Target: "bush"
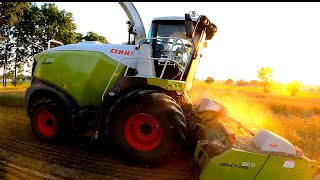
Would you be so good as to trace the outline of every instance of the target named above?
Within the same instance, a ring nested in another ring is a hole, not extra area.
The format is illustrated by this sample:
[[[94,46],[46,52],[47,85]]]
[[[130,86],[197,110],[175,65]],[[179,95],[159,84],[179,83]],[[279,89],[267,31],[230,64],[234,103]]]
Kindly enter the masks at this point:
[[[214,82],[214,78],[212,77],[207,77],[205,81],[207,84],[213,84]]]
[[[234,83],[234,81],[233,80],[229,78],[229,79],[225,81],[225,85],[233,85]]]
[[[292,83],[287,84],[286,88],[289,92],[291,96],[297,96],[295,95],[299,92],[302,85],[302,83],[298,83],[300,82],[293,80],[295,81],[290,82]]]
[[[242,78],[241,80],[237,81],[236,84],[238,86],[246,86],[250,84],[248,82],[243,80]]]
[[[257,80],[251,80],[250,83],[250,85],[257,86],[259,85],[259,81]]]

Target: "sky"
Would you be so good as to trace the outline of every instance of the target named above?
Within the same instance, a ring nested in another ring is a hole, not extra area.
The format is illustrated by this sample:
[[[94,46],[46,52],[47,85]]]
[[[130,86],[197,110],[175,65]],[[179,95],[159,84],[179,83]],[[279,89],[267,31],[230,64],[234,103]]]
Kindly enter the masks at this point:
[[[201,2],[133,2],[141,17],[147,34],[153,17],[170,16],[182,16],[186,13],[193,11],[201,15],[205,15],[218,27],[218,31],[211,41],[208,41],[207,48],[203,51],[203,55],[197,70],[196,78],[203,79],[210,76],[217,80],[225,80],[230,78],[236,81],[243,79],[249,81],[254,79],[258,80],[257,71],[262,67],[271,67],[273,70],[273,77],[276,82],[288,83],[293,80],[301,81],[305,85],[320,85],[320,73],[318,64],[320,60],[320,25],[319,21],[320,13],[320,2]],[[111,44],[120,44],[127,41],[128,35],[126,21],[129,20],[120,5],[116,2],[54,2],[60,10],[65,10],[72,13],[77,27],[76,31],[85,34],[90,30],[106,37]],[[44,4],[38,2],[37,5]]]

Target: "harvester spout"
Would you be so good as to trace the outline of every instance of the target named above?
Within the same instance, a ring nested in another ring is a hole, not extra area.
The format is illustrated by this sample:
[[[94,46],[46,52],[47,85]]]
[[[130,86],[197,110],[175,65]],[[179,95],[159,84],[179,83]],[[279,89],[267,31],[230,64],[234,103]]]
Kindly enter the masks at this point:
[[[133,29],[132,29],[135,36],[135,43],[136,45],[138,41],[143,38],[146,38],[145,28],[144,28],[142,20],[138,12],[132,2],[118,2],[121,6],[125,12],[128,17],[130,21],[130,23],[133,27]]]

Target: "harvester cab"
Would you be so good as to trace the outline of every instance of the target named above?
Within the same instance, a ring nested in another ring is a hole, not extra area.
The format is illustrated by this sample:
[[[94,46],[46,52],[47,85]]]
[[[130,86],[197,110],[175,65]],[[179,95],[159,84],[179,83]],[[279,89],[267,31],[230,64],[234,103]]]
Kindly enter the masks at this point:
[[[131,14],[138,14],[135,9],[126,3],[120,3],[124,8],[131,20],[127,22],[129,35],[127,46],[134,46],[134,53],[130,52],[117,49],[112,49],[110,52],[117,54],[123,54],[128,55],[131,53],[132,57],[125,57],[119,61],[119,65],[124,64],[128,65],[124,74],[125,77],[135,77],[148,78],[150,81],[158,83],[152,84],[168,90],[178,90],[182,91],[190,89],[192,84],[198,62],[202,49],[206,47],[206,41],[211,39],[213,37],[217,30],[216,26],[205,16],[201,16],[197,15],[193,12],[192,14],[185,14],[185,17],[164,17],[154,18],[153,20],[147,37],[144,37],[144,29],[140,18],[132,19],[133,15]],[[108,85],[105,92],[109,89],[109,85]],[[169,86],[162,86],[165,84],[169,84]],[[167,81],[163,81],[164,79],[172,81]],[[140,17],[137,15],[133,16],[136,17]]]

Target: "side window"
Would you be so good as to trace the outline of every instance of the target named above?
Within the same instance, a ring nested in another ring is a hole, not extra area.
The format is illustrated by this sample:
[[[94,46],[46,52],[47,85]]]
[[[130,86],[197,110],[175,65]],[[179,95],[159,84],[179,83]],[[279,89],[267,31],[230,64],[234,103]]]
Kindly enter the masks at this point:
[[[149,29],[149,31],[147,37],[147,38],[151,38],[152,36],[152,24]]]
[[[149,31],[147,37],[147,38],[151,38],[152,36],[152,28],[153,30],[152,26],[153,28],[152,24],[149,29]],[[151,40],[149,39],[146,41],[150,44],[151,44]]]

